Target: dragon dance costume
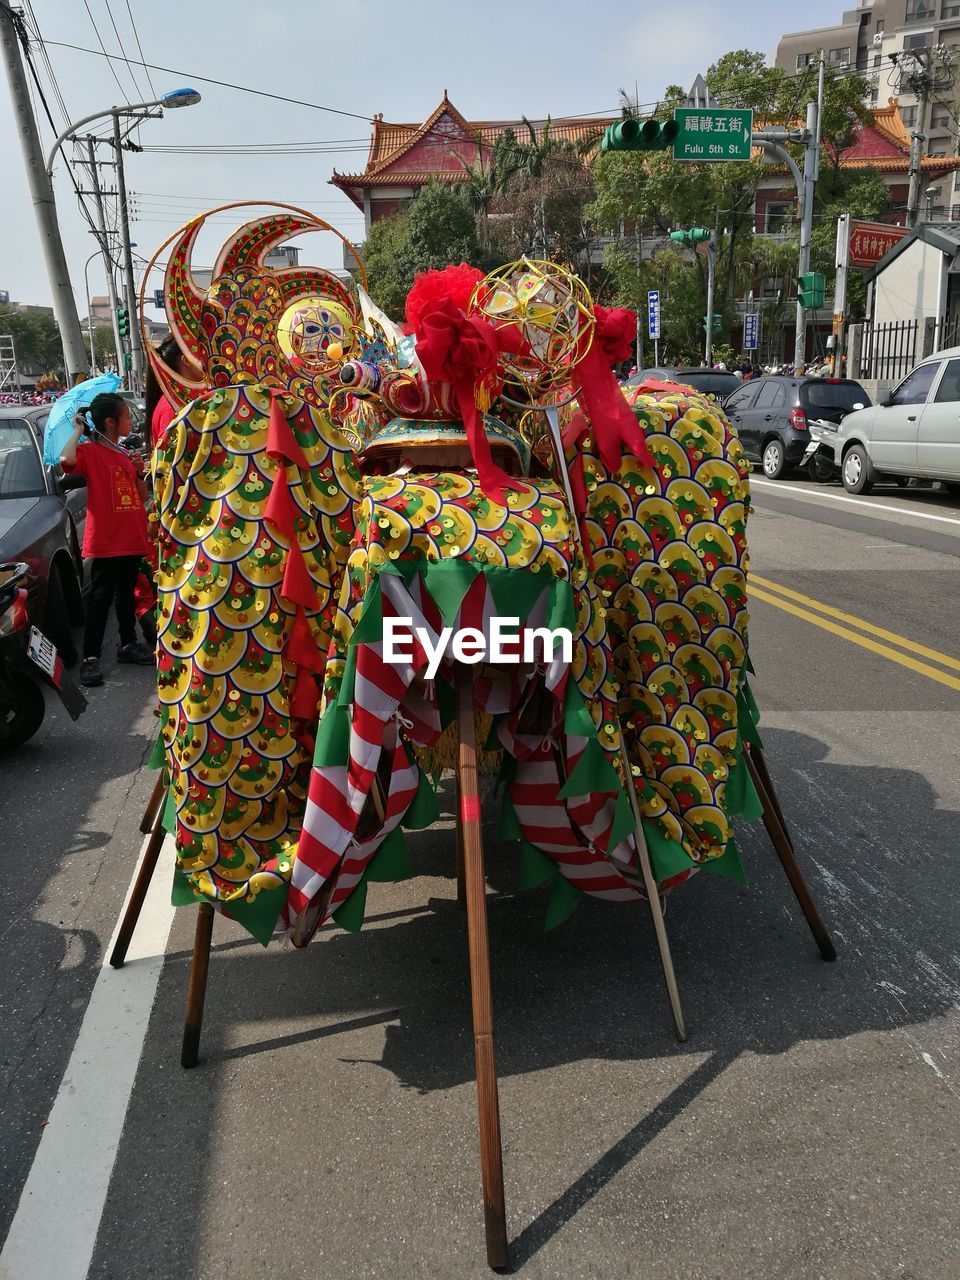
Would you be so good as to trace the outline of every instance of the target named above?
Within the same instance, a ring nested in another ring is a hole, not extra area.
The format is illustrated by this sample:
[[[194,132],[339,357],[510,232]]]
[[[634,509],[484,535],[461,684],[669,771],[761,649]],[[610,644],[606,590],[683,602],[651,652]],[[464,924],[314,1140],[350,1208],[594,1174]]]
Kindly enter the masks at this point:
[[[746,682],[748,466],[717,405],[674,384],[619,391],[611,381],[618,317],[593,306],[579,282],[568,292],[551,264],[522,263],[493,280],[460,266],[418,283],[407,302],[411,333],[400,333],[361,294],[327,271],[264,267],[265,252],[292,236],[327,224],[288,208],[240,227],[219,255],[208,291],[195,287],[188,262],[203,217],[181,233],[166,266],[165,295],[172,332],[205,373],[192,385],[152,359],[169,397],[181,407],[153,456],[159,557],[158,678],[162,759],[170,784],[167,819],[178,849],[174,901],[210,901],[265,943],[279,927],[301,946],[327,918],[358,929],[368,881],[410,874],[402,830],[430,824],[454,708],[453,664],[445,659],[431,680],[425,643],[415,640],[399,664],[383,653],[386,620],[409,618],[434,645],[444,627],[472,627],[489,640],[497,618],[516,618],[517,651],[542,628],[568,627],[574,639],[570,663],[532,644],[525,662],[474,666],[474,700],[489,730],[484,758],[503,783],[498,834],[519,841],[521,884],[552,882],[548,924],[565,919],[583,893],[617,901],[644,899],[629,785],[635,790],[650,858],[661,892],[703,869],[742,878],[731,818],[760,812],[741,747],[755,736],[756,709]],[[549,419],[563,435],[549,433],[532,390],[544,371],[578,398]]]

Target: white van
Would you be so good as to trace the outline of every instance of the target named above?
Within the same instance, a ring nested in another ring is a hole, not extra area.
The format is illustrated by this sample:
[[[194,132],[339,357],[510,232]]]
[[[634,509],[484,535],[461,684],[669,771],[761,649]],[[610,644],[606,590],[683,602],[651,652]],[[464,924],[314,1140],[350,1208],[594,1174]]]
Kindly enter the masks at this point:
[[[950,491],[960,493],[960,346],[933,354],[913,369],[886,398],[873,406],[849,413],[835,430],[819,432],[819,453],[833,457],[848,493],[867,493],[881,476],[907,479],[913,477],[942,481]]]

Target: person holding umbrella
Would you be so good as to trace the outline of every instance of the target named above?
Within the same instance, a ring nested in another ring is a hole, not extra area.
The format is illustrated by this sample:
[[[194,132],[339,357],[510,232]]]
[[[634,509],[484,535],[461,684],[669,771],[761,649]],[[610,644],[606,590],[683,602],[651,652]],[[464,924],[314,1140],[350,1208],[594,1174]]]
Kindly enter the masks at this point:
[[[84,533],[83,555],[92,559],[91,588],[87,612],[79,683],[89,687],[104,684],[100,663],[102,643],[111,602],[115,608],[120,634],[118,662],[152,666],[155,656],[136,639],[135,593],[142,558],[148,551],[148,540],[141,461],[119,446],[117,440],[130,432],[130,413],[125,399],[114,393],[101,393],[75,416],[73,430],[63,446],[59,461],[65,473],[78,472],[87,478],[87,516]]]

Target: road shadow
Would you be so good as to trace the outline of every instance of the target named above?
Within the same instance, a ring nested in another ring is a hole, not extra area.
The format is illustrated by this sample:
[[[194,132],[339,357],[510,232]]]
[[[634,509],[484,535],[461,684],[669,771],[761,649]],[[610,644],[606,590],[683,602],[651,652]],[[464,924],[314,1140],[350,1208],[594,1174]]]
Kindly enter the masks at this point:
[[[703,873],[670,897],[667,922],[690,1037],[684,1045],[675,1040],[646,906],[614,906],[586,899],[563,927],[544,933],[545,894],[518,892],[516,849],[487,840],[488,896],[498,1069],[501,1080],[586,1060],[634,1062],[690,1057],[690,1070],[679,1085],[618,1138],[579,1178],[524,1225],[510,1245],[513,1267],[518,1270],[743,1054],[780,1055],[802,1041],[830,1040],[925,1023],[950,1009],[957,998],[937,939],[948,939],[959,889],[960,815],[936,808],[936,796],[924,778],[914,771],[829,764],[825,743],[803,733],[770,729],[765,732],[768,759],[806,873],[841,956],[834,964],[823,962],[759,822],[737,833],[750,887]],[[378,908],[379,885],[370,888],[367,928],[357,936],[333,930],[303,954],[273,944],[265,953],[241,945],[230,952],[230,964],[212,962],[199,1071],[181,1073],[176,1061],[188,966],[183,924],[175,959],[168,960],[131,1109],[125,1144],[159,1140],[177,1159],[179,1199],[202,1204],[208,1130],[196,1122],[233,1078],[238,1061],[363,1026],[384,1025],[383,1053],[372,1065],[423,1096],[472,1082],[474,1072],[464,916],[449,895],[431,896],[429,878],[454,874],[453,830],[412,835],[409,850],[428,899],[405,912]],[[115,1178],[108,1207],[111,1227],[98,1258],[122,1246],[135,1274],[138,1244],[118,1224],[138,1220],[144,1191]],[[166,1265],[192,1275],[198,1263],[189,1238],[173,1245],[174,1226],[161,1209],[157,1231],[164,1241]],[[149,1079],[159,1060],[169,1070],[163,1134],[153,1118]],[[298,1030],[258,1037],[249,1028],[288,1023]],[[246,1039],[238,1045],[232,1029],[240,1022]],[[920,946],[927,952],[928,967],[915,963]]]

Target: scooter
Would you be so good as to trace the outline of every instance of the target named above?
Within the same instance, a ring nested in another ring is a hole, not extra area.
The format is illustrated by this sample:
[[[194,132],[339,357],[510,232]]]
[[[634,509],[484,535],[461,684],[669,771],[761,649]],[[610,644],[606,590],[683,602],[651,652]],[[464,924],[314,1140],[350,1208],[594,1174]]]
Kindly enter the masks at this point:
[[[87,706],[86,698],[67,671],[52,642],[29,622],[27,582],[30,570],[27,564],[21,563],[0,563],[0,751],[15,748],[30,739],[40,729],[45,713],[44,683],[54,688],[73,721],[78,719]]]

